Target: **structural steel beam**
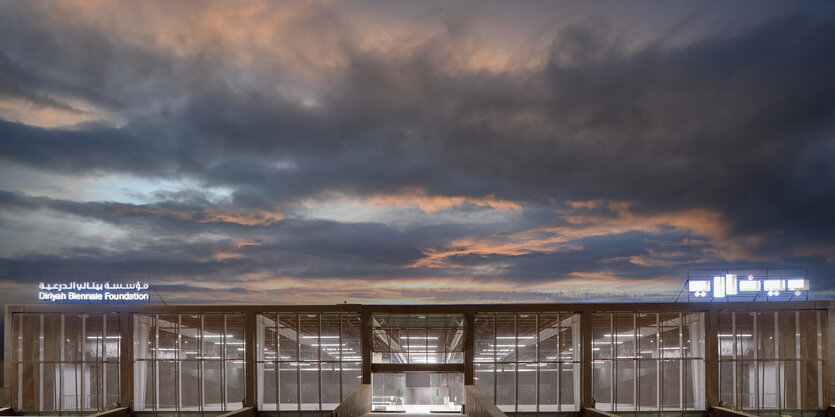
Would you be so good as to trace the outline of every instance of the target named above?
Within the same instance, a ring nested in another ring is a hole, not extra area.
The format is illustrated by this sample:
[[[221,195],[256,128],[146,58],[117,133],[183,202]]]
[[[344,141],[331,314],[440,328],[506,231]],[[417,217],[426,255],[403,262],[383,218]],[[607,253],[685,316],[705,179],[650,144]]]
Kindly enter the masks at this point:
[[[464,341],[464,385],[474,385],[474,317],[474,313],[467,313],[465,316]]]
[[[582,311],[580,319],[581,349],[581,373],[580,377],[581,393],[580,404],[582,408],[593,408],[594,404],[592,385],[592,311]]]

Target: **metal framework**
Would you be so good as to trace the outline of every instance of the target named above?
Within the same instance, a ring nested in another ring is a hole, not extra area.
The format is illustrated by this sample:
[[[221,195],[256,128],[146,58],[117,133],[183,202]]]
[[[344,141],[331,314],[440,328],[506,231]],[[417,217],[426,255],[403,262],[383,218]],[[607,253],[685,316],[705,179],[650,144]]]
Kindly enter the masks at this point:
[[[835,308],[835,301],[793,301],[789,302],[734,302],[562,304],[438,305],[365,305],[349,304],[327,305],[226,305],[72,304],[7,305],[5,320],[5,368],[3,386],[9,393],[10,405],[20,409],[18,380],[22,369],[18,365],[21,361],[17,335],[13,333],[13,319],[18,314],[108,314],[117,318],[119,337],[119,399],[122,406],[129,406],[133,404],[135,359],[134,348],[134,315],[234,313],[242,314],[244,318],[244,406],[255,406],[258,402],[257,394],[258,352],[256,336],[258,314],[275,312],[304,313],[351,313],[359,315],[362,324],[360,341],[362,365],[361,383],[370,384],[372,372],[396,372],[418,370],[445,372],[464,372],[465,385],[474,385],[474,321],[479,313],[567,313],[579,316],[580,376],[579,394],[581,407],[594,407],[592,383],[593,367],[593,346],[592,316],[597,313],[636,312],[699,312],[704,314],[705,338],[705,376],[704,389],[697,392],[705,398],[705,407],[719,405],[722,395],[720,381],[720,348],[719,337],[720,319],[730,311],[737,314],[763,311],[788,312],[818,310],[823,317],[818,349],[823,353],[816,359],[821,367],[819,386],[821,403],[827,405],[835,392],[830,377],[835,355],[828,347],[835,335],[829,315]],[[463,363],[441,364],[372,364],[373,334],[371,319],[375,314],[439,314],[461,314],[464,318]]]

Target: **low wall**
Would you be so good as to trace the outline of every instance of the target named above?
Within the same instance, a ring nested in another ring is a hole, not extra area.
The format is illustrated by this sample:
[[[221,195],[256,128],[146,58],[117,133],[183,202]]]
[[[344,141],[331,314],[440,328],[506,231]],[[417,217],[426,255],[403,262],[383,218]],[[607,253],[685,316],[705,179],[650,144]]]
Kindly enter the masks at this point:
[[[741,411],[720,407],[713,406],[708,408],[708,413],[707,413],[709,417],[757,417],[753,415]]]
[[[582,417],[619,417],[618,415],[613,413],[604,411],[594,408],[582,408]]]
[[[219,415],[218,417],[256,417],[256,411],[255,407],[245,407],[240,409],[232,411]]]
[[[466,415],[470,417],[506,417],[508,416],[497,407],[479,390],[474,386],[468,384],[465,388],[466,394],[466,400],[464,410]]]
[[[345,399],[333,412],[332,416],[337,417],[359,417],[372,411],[372,401],[371,384],[362,384],[350,394]]]
[[[89,417],[131,417],[131,412],[130,408],[126,407],[121,407],[103,411],[92,415]]]

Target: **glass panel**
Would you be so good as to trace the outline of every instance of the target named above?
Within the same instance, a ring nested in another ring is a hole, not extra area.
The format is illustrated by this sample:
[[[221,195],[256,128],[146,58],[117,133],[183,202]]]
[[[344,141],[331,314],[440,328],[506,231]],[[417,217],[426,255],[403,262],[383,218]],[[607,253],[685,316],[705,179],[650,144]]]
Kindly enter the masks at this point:
[[[776,352],[776,317],[774,312],[759,312],[757,315],[757,336],[759,348],[759,359],[777,359]],[[773,407],[767,407],[770,408],[776,407],[776,403]]]
[[[103,315],[93,314],[95,315],[83,315],[84,328],[83,355],[85,361],[96,361],[104,357],[104,319]]]
[[[61,333],[62,321],[61,315],[57,314],[43,314],[43,361],[61,361],[61,341],[60,337]],[[28,329],[39,329],[40,326],[32,322],[29,324],[37,327],[25,327]],[[39,337],[38,331],[32,331],[33,337]],[[33,349],[29,354],[37,353],[37,349]],[[24,353],[27,346],[24,343]],[[37,317],[37,315],[29,315],[32,317]]]
[[[495,325],[496,339],[495,346],[497,361],[500,362],[516,362],[516,347],[515,314],[498,313],[495,317]]]
[[[298,410],[298,396],[299,392],[298,373],[298,363],[279,363],[279,410]]]
[[[595,360],[592,365],[593,367],[593,398],[597,408],[606,411],[614,411],[614,406],[612,398],[613,387],[612,380],[613,376],[612,361],[606,360]]]
[[[637,388],[638,394],[638,403],[641,410],[658,410],[658,369],[659,361],[653,360],[639,360],[638,367],[639,376]]]
[[[330,411],[335,409],[339,404],[341,400],[340,389],[340,378],[339,363],[321,363],[321,388],[322,410]]]
[[[159,390],[158,407],[159,410],[175,410],[177,406],[177,393],[178,389],[177,378],[177,362],[173,361],[157,361]],[[170,326],[171,321],[167,321],[164,325]]]
[[[494,319],[492,315],[481,314],[475,317],[474,324],[474,362],[495,362],[494,332],[493,329],[494,323]],[[481,392],[487,392],[483,390]]]
[[[300,376],[301,404],[300,408],[303,410],[319,410],[319,373],[318,364],[312,363],[300,363]]]
[[[89,363],[85,363],[80,368],[82,372],[82,385],[80,394],[81,396],[81,409],[86,410],[92,410],[102,408],[100,404],[101,399],[100,395],[100,391],[103,382],[101,378],[102,368],[101,364]]]
[[[200,357],[200,350],[202,342],[201,334],[202,318],[200,315],[184,314],[180,316],[181,324],[180,335],[181,333],[180,355],[179,357],[184,360],[195,360]],[[185,404],[185,396],[184,398],[184,406]],[[197,374],[195,371],[195,378]],[[217,341],[218,339],[213,339]]]
[[[82,345],[81,341],[82,325],[82,315],[64,315],[64,353],[63,360],[67,362],[80,361],[81,359],[81,349]],[[38,352],[37,348],[35,352]]]
[[[799,329],[800,336],[800,357],[806,359],[822,358],[822,351],[823,339],[818,335],[822,334],[821,330],[826,327],[821,326],[820,315],[818,311],[801,311],[799,320],[802,324]]]
[[[362,373],[361,362],[342,362],[342,392],[343,400],[351,393],[361,385],[361,375]]]
[[[204,410],[223,410],[223,390],[222,367],[222,361],[218,360],[202,360],[203,380]]]
[[[522,363],[517,365],[518,391],[518,411],[536,411],[537,399],[537,370],[538,364],[534,363]]]
[[[181,404],[181,410],[194,411],[199,411],[200,407],[200,393],[199,391],[201,378],[200,371],[200,363],[196,360],[181,361],[181,377],[182,381]]]
[[[641,359],[655,358],[659,357],[658,352],[658,315],[655,313],[639,313],[635,315],[637,327],[638,345],[639,355]]]
[[[515,342],[518,353],[517,361],[521,362],[535,362],[537,359],[537,318],[536,314],[526,314],[517,314],[516,321],[517,337]],[[536,393],[535,386],[532,392]],[[522,392],[520,387],[520,393]]]
[[[631,313],[613,313],[614,334],[609,336],[614,340],[616,356],[618,359],[633,358],[637,356],[635,341],[635,316]]]
[[[631,360],[619,360],[614,362],[616,367],[615,394],[616,402],[615,411],[635,411],[635,385],[636,381],[635,374],[635,361]]]
[[[134,404],[138,410],[153,410],[155,402],[155,392],[154,388],[155,372],[154,362],[148,361],[137,361],[134,365]]]
[[[60,375],[58,374],[58,370],[54,364],[42,364],[41,367],[43,374],[43,388],[42,392],[43,400],[43,406],[42,410],[47,411],[59,410],[59,403],[58,399]]]
[[[682,327],[682,339],[684,347],[684,353],[686,357],[693,358],[704,358],[705,344],[704,339],[705,335],[704,324],[704,313],[692,313],[684,315],[684,323]],[[727,338],[732,351],[732,337]]]
[[[540,368],[539,385],[539,403],[540,411],[558,411],[559,407],[559,395],[560,391],[559,376],[559,364],[552,363],[541,364]]]
[[[756,349],[754,329],[754,318],[757,313],[735,313],[736,329],[735,335],[737,344],[736,349],[736,359],[756,359]]]
[[[580,395],[579,391],[580,367],[580,363],[563,363],[560,367],[560,395],[561,411],[580,411]]]
[[[783,379],[782,387],[783,387],[781,398],[782,403],[780,408],[792,410],[801,408],[800,403],[799,389],[800,387],[800,378],[798,362],[792,361],[781,362]],[[781,329],[781,340],[782,338],[782,327]],[[785,312],[779,315],[784,316]],[[784,319],[781,316],[781,321]]]
[[[736,394],[738,390],[736,384],[736,366],[735,362],[720,362],[719,365],[720,401],[728,407],[734,408],[739,406],[736,398]]]
[[[705,395],[704,391],[705,383],[705,363],[701,360],[689,360],[684,363],[684,385],[683,389],[684,395],[684,405],[685,409],[705,410]],[[721,393],[725,393],[727,391],[722,390]],[[734,393],[732,388],[729,392]]]
[[[682,340],[681,329],[681,321],[680,314],[676,313],[661,313],[660,318],[660,328],[659,326],[660,336],[659,344],[661,350],[660,355],[664,358],[680,358],[684,357],[682,345],[680,345]]]
[[[664,360],[662,363],[662,378],[661,382],[662,408],[671,410],[682,409],[681,396],[681,367],[682,361],[676,360]],[[642,405],[644,404],[642,400]]]
[[[446,359],[445,351],[447,347],[446,338],[446,330],[442,328],[440,329],[429,329],[427,332],[427,363],[444,363]],[[454,331],[450,330],[454,337]]]
[[[735,342],[734,317],[734,312],[726,311],[719,311],[718,338],[720,360],[729,360],[735,358]]]
[[[409,364],[410,363],[416,363],[423,364],[427,363],[427,352],[430,348],[437,349],[438,345],[438,341],[437,339],[430,343],[427,338],[427,329],[410,329],[401,333],[400,341],[401,345],[405,347]],[[396,341],[394,335],[392,338],[392,342]]]
[[[446,363],[463,363],[463,344],[464,332],[462,328],[453,329],[449,327],[446,331],[446,348],[447,356]]]
[[[221,359],[222,350],[226,336],[224,329],[224,316],[221,314],[204,314],[202,319],[203,321],[203,335],[201,357],[205,359]]]
[[[360,318],[355,315],[342,315],[342,334],[343,354],[342,361],[361,361],[361,339]],[[342,395],[347,395],[344,391]]]
[[[274,361],[278,360],[278,336],[277,319],[276,315],[257,315],[258,327],[256,357],[258,361]]]
[[[259,410],[277,410],[277,364],[273,362],[258,363],[259,385]]]
[[[592,355],[594,359],[606,359],[613,358],[614,347],[612,335],[613,331],[612,326],[612,317],[611,313],[594,313],[592,317]]]
[[[121,339],[120,335],[119,314],[107,314],[106,317],[105,342],[105,359],[111,361],[118,361],[120,356],[120,349]]]
[[[760,409],[774,409],[778,408],[779,402],[779,398],[778,394],[779,388],[779,381],[778,377],[779,371],[779,363],[775,361],[767,361],[762,363],[759,373],[760,378],[759,382],[760,392]],[[773,320],[772,322],[772,331],[773,329]]]
[[[516,390],[516,364],[504,364],[502,365],[497,365],[496,382],[496,404],[499,409],[506,412],[515,412]],[[506,316],[504,322],[506,325]],[[511,321],[513,316],[511,315]]]
[[[559,338],[560,354],[559,359],[562,361],[579,361],[580,351],[579,322],[579,316],[575,315],[561,315],[561,320],[559,330]]]
[[[225,333],[225,359],[244,359],[245,353],[245,339],[244,337],[245,321],[243,314],[226,314]]]
[[[295,361],[299,359],[298,348],[298,318],[296,314],[292,313],[279,313],[278,317],[279,323],[279,359],[285,361]]]
[[[559,327],[559,315],[555,313],[546,313],[539,316],[539,330],[538,334],[539,338],[538,342],[539,346],[539,362],[550,361],[557,361],[559,357],[559,343],[558,339]]]
[[[804,409],[819,409],[823,408],[822,381],[823,370],[821,361],[809,360],[801,361],[801,392],[802,398],[801,407]]]
[[[245,381],[244,366],[244,361],[240,360],[234,360],[232,361],[225,361],[226,403],[225,410],[235,410],[241,408],[243,405]]]
[[[495,365],[491,363],[474,363],[474,377],[475,387],[479,389],[491,402],[495,402],[494,381],[494,375]]]
[[[105,406],[112,408],[120,401],[120,392],[119,363],[104,363],[105,377],[105,382],[106,386],[103,391],[105,396]]]
[[[320,356],[322,361],[339,361],[342,355],[342,351],[343,347],[340,339],[340,318],[338,314],[321,314]],[[337,392],[337,398],[339,398],[338,390]]]
[[[757,362],[751,361],[738,362],[738,378],[739,402],[738,406],[742,409],[754,409],[758,408],[759,402],[759,398],[757,386],[758,378]]]

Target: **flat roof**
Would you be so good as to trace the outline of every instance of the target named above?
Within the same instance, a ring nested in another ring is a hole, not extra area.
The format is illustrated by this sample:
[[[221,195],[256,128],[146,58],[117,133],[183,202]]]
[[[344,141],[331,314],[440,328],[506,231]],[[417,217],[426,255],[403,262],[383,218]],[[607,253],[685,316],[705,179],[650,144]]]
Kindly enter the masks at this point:
[[[64,312],[68,313],[121,312],[150,313],[183,312],[353,312],[361,313],[438,314],[448,313],[461,314],[484,312],[548,312],[623,311],[674,311],[678,312],[731,310],[735,311],[821,309],[835,308],[835,300],[808,301],[692,302],[586,303],[523,303],[501,304],[333,304],[311,305],[255,304],[163,304],[141,303],[106,304],[96,303],[52,303],[30,304],[7,304],[4,309],[8,313],[35,313]]]

